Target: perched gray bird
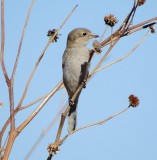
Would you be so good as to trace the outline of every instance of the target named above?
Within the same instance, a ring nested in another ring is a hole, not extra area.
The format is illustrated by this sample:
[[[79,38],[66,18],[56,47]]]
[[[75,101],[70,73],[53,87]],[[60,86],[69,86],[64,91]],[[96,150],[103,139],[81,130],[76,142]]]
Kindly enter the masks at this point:
[[[81,83],[87,78],[88,74],[88,69],[89,67],[88,62],[90,54],[89,50],[86,45],[87,45],[88,41],[93,38],[97,38],[99,36],[94,34],[91,31],[85,28],[76,28],[70,32],[67,39],[67,43],[66,50],[64,51],[62,64],[63,72],[63,79],[64,85],[68,93],[69,97],[69,103],[70,107],[68,123],[68,132],[73,132],[71,131],[75,130],[76,125],[77,111],[76,113],[77,105],[78,101],[80,93],[79,93],[74,102],[71,102],[70,100],[78,88]]]

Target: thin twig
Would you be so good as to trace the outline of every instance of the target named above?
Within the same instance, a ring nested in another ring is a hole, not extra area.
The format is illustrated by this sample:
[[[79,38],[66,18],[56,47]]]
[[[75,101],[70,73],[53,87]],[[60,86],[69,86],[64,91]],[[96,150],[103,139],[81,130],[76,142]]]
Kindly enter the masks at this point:
[[[112,45],[113,39],[112,38],[113,38],[112,34],[113,36],[113,27],[111,27],[111,42],[110,45]]]
[[[49,100],[58,90],[61,86],[62,86],[63,82],[62,80],[54,89],[41,103],[29,117],[17,128],[17,132],[19,133],[29,124],[27,123],[31,123],[30,122],[38,113]]]
[[[134,0],[134,7],[136,5],[137,1],[138,0]]]
[[[16,70],[18,62],[20,55],[20,53],[23,41],[26,30],[26,29],[30,15],[33,7],[33,5],[35,2],[35,0],[32,0],[31,3],[29,10],[27,14],[25,22],[22,33],[19,45],[18,50],[18,51],[15,62],[14,67],[12,73],[11,80],[14,81],[14,77]]]
[[[62,143],[70,136],[76,132],[80,131],[80,130],[84,129],[97,125],[101,125],[105,123],[115,117],[127,111],[130,107],[130,106],[126,108],[121,111],[116,113],[109,117],[103,120],[89,124],[87,125],[76,129],[70,133],[66,135],[61,139],[61,143]]]
[[[100,43],[101,42],[108,28],[108,24],[105,28],[105,29],[100,39]]]
[[[96,71],[101,65],[104,61],[110,52],[116,44],[117,43],[120,38],[119,36],[119,39],[116,40],[109,48],[106,53],[101,59],[99,62],[92,71],[89,75],[89,76],[88,80],[92,75],[93,77],[93,75]]]
[[[24,159],[25,160],[29,160],[30,157],[41,141],[49,131],[54,125],[56,123],[60,116],[63,111],[64,111],[65,107],[62,107],[58,112],[56,115],[56,116],[53,120],[48,126],[46,129],[44,129],[34,144],[30,149],[28,153]]]
[[[20,107],[19,111],[23,110],[24,109],[28,108],[33,105],[47,97],[50,93],[45,94],[44,96],[42,96],[35,100],[24,106]]]
[[[0,57],[2,70],[7,84],[9,87],[9,79],[6,68],[4,62],[4,54],[5,40],[5,25],[4,10],[4,0],[2,0],[1,3],[1,52]]]
[[[54,36],[55,37],[59,32],[67,21],[71,16],[78,6],[78,4],[76,5],[75,6],[68,15],[61,25],[57,30],[52,38],[52,40]]]
[[[98,72],[116,63],[121,61],[131,55],[139,46],[146,38],[150,32],[150,29],[142,38],[132,50],[128,53],[122,57],[117,60],[106,65],[102,67],[97,69],[96,72]]]
[[[44,54],[51,42],[49,40],[45,47],[38,59],[30,75],[26,84],[26,86],[23,93],[19,103],[17,107],[18,110],[20,108],[25,97],[29,87],[31,81],[38,66]]]
[[[70,107],[68,104],[66,107],[66,111],[65,109],[64,113],[62,113],[60,122],[57,133],[55,141],[55,143],[58,143],[60,140],[61,135],[64,123],[68,112],[69,112]]]
[[[6,130],[10,122],[10,116],[3,126],[0,132],[0,147],[1,149],[2,142],[2,138],[4,134],[4,133]],[[1,156],[1,152],[0,154]]]
[[[157,17],[153,17],[155,18],[152,18],[143,22],[140,23],[129,28],[128,27],[128,31],[132,30],[136,28],[140,27],[152,22],[157,20]]]
[[[24,109],[28,108],[33,105],[47,97],[50,92],[40,97],[26,105],[20,107],[19,111],[23,110]],[[64,85],[62,85],[59,89],[59,90],[64,88]]]
[[[137,7],[137,4],[134,0],[134,3],[132,9],[124,21],[121,27],[120,28],[120,29],[122,32],[123,35],[124,33],[129,27],[133,18]],[[131,20],[130,21],[130,19],[131,19]]]
[[[6,145],[9,137],[9,132],[7,136],[1,149],[2,152],[4,152],[5,148]],[[0,160],[1,160],[1,159],[0,158]]]
[[[154,17],[154,18],[147,20],[131,27],[127,29],[123,35],[121,35],[121,32],[119,30],[115,31],[112,35],[107,38],[102,42],[101,41],[101,46],[103,46],[103,47],[111,43],[111,38],[113,42],[114,41],[120,36],[121,36],[121,37],[129,35],[133,33],[142,29],[145,29],[145,26],[147,26],[147,24],[152,23],[156,24],[157,22],[155,22],[157,19],[157,17]]]
[[[4,55],[5,41],[5,24],[4,9],[4,0],[1,0],[1,46],[0,61],[1,65],[4,76],[8,87],[9,87],[10,83],[6,68],[4,62]],[[2,149],[1,145],[2,147],[2,135],[0,131],[0,159],[2,156],[2,152],[1,147]]]

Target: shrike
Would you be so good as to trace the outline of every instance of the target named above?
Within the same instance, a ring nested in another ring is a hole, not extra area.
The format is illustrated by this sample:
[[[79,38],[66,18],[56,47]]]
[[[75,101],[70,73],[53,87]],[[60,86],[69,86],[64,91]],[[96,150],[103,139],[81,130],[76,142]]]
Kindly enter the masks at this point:
[[[77,113],[77,105],[80,93],[82,92],[80,91],[73,103],[70,100],[78,88],[81,83],[87,78],[88,74],[89,65],[88,62],[90,54],[90,50],[87,48],[87,44],[90,39],[99,37],[97,36],[99,35],[94,34],[89,30],[85,28],[76,28],[69,33],[67,40],[67,45],[63,55],[62,67],[63,69],[63,79],[64,85],[67,91],[69,96],[69,100],[70,110],[68,116],[69,116],[68,123],[68,132],[73,132],[71,131],[75,130],[76,125]]]

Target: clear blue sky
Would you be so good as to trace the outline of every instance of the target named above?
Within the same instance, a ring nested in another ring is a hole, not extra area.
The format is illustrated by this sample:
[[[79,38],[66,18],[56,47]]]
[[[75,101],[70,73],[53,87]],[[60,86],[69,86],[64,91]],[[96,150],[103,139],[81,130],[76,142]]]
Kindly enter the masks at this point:
[[[157,77],[156,73],[157,63],[156,64],[157,56],[156,52],[157,48],[157,34],[151,34],[130,57],[96,74],[87,85],[86,89],[82,92],[79,103],[78,114],[78,127],[97,121],[104,119],[116,112],[128,106],[128,95],[133,94],[138,96],[140,100],[140,106],[135,109],[131,109],[127,112],[106,123],[105,125],[97,126],[81,131],[69,137],[61,147],[61,151],[53,159],[64,159],[73,160],[88,159],[93,160],[98,159],[115,160],[136,160],[140,159],[145,160],[151,159],[152,160],[157,159],[156,149],[157,147],[157,129],[156,125],[157,121],[157,107],[156,103],[157,97]],[[81,0],[69,1],[53,1],[49,0],[45,1],[36,1],[30,17],[21,52],[21,55],[15,79],[15,107],[20,99],[28,77],[37,59],[47,42],[48,38],[46,35],[48,30],[59,27],[65,18],[74,6],[78,3],[78,8],[60,32],[61,34],[57,43],[52,44],[48,49],[31,83],[30,87],[23,105],[28,103],[52,90],[62,78],[62,57],[66,44],[67,34],[73,29],[77,27],[83,27],[88,28],[95,33],[101,35],[105,27],[103,19],[104,16],[111,13],[115,15],[119,21],[115,29],[120,25],[132,6],[133,0],[128,1],[124,0],[114,1],[87,1]],[[23,160],[29,150],[43,130],[47,127],[54,118],[59,108],[66,104],[67,100],[67,94],[65,90],[60,90],[46,105],[30,124],[25,129],[17,138],[10,155],[10,160]],[[31,1],[5,1],[5,23],[6,31],[5,54],[5,62],[9,74],[11,73],[26,15]],[[121,40],[111,53],[104,64],[111,62],[124,55],[130,51],[147,31],[146,29],[132,35]],[[36,159],[41,160],[46,159],[48,155],[46,148],[54,140],[58,125],[58,121],[42,141],[30,158],[30,160]],[[157,4],[157,0],[147,1],[144,6],[139,7],[133,22],[135,24],[157,16],[156,8]],[[1,69],[0,71],[0,101],[4,102],[3,108],[0,108],[0,118],[1,116],[0,128],[8,116],[9,109],[7,91]],[[38,105],[35,105],[30,108],[20,112],[16,118],[17,127]],[[95,56],[92,61],[91,70],[94,66],[103,55]],[[67,125],[64,126],[63,136],[67,131]],[[106,48],[104,48],[102,53],[105,53]],[[110,30],[106,36],[109,36]]]

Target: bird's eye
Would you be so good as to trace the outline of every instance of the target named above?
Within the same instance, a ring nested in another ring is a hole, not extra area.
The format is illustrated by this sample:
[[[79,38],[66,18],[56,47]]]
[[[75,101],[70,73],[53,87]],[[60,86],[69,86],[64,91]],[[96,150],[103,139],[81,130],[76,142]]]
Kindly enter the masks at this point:
[[[86,36],[88,34],[84,32],[83,35],[84,36]]]

